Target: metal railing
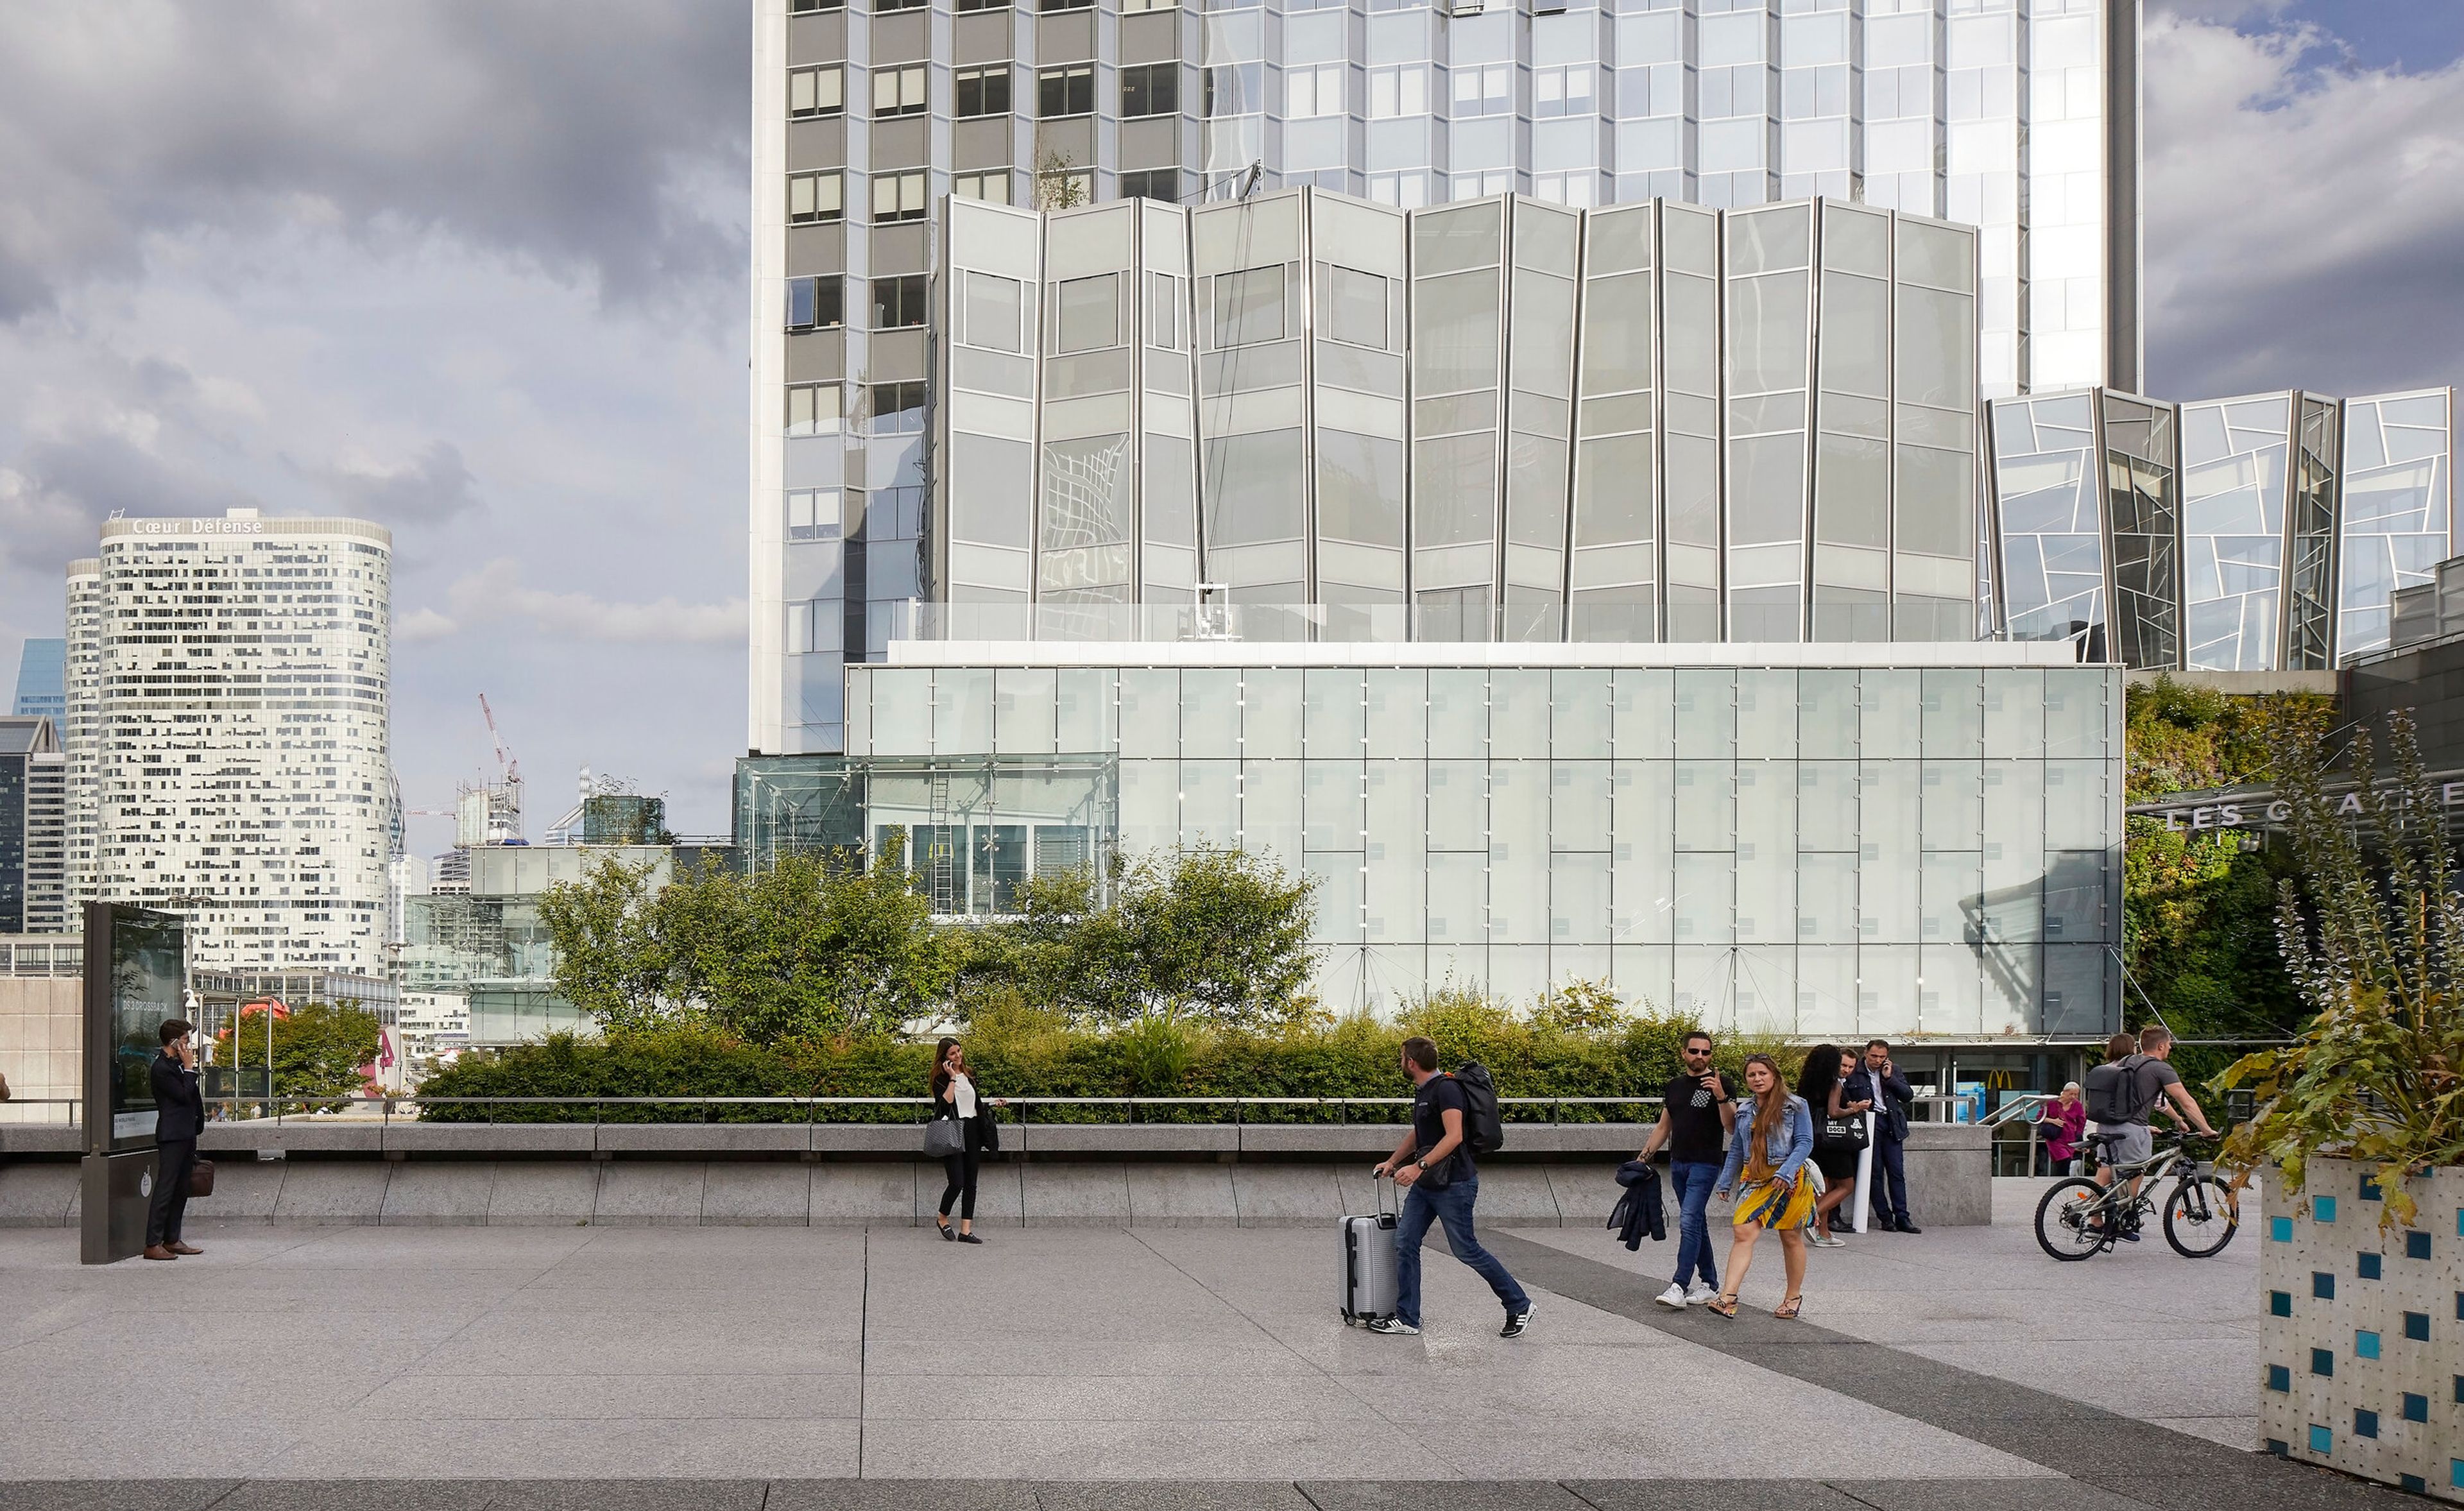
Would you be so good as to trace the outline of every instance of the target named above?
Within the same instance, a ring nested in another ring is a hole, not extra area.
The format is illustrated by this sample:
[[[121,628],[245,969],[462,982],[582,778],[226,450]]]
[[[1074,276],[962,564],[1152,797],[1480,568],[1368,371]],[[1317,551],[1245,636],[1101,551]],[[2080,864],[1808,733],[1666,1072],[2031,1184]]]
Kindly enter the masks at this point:
[[[700,1107],[712,1114],[701,1121],[718,1122],[721,1108],[768,1106],[803,1112],[774,1121],[792,1123],[920,1122],[932,1104],[926,1096],[555,1096],[434,1097],[404,1092],[396,1095],[299,1099],[227,1096],[202,1098],[209,1107],[269,1109],[256,1116],[217,1118],[224,1122],[313,1120],[321,1123],[419,1121],[418,1108],[466,1106],[587,1106],[592,1124],[606,1122],[601,1112],[609,1107]],[[1122,1124],[1136,1125],[1140,1108],[1212,1106],[1229,1108],[1235,1127],[1260,1120],[1246,1116],[1251,1108],[1333,1109],[1337,1126],[1363,1121],[1355,1115],[1362,1108],[1411,1106],[1412,1097],[1211,1096],[1142,1097],[1029,1096],[1002,1097],[1005,1107],[1021,1112],[1020,1123],[1032,1123],[1035,1107],[1115,1107],[1123,1109]],[[1577,1106],[1659,1107],[1660,1096],[1591,1097],[1499,1097],[1501,1109],[1548,1107],[1548,1118],[1507,1116],[1508,1122],[1563,1124],[1563,1109]],[[914,1118],[829,1119],[817,1114],[838,1107],[902,1109],[919,1114]],[[66,1106],[66,1126],[77,1126],[82,1098],[34,1098],[0,1103],[0,1109],[27,1106]],[[583,1122],[575,1118],[516,1121]]]

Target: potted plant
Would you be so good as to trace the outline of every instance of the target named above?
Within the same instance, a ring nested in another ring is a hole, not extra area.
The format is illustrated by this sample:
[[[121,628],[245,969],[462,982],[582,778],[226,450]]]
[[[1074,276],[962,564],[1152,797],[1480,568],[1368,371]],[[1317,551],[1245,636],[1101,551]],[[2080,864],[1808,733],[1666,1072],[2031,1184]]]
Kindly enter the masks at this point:
[[[2393,776],[2381,780],[2369,730],[2356,731],[2346,763],[2350,787],[2332,781],[2321,736],[2304,732],[2286,742],[2273,813],[2290,833],[2295,872],[2279,885],[2278,931],[2283,959],[2314,1018],[2292,1042],[2244,1057],[2219,1078],[2220,1086],[2251,1089],[2255,1112],[2229,1135],[2222,1161],[2261,1187],[2261,1432],[2273,1451],[2434,1496],[2464,1501],[2464,897],[2447,827],[2451,794],[2464,799],[2464,785],[2430,780],[2409,718],[2390,719]]]

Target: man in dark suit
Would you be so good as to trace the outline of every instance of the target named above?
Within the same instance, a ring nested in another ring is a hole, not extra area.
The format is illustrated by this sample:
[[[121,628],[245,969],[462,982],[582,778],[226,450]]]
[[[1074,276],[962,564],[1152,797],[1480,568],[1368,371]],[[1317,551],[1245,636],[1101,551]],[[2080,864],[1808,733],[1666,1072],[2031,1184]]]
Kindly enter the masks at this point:
[[[1910,1084],[1893,1062],[1888,1042],[1877,1038],[1867,1044],[1863,1062],[1843,1095],[1851,1100],[1870,1100],[1874,1105],[1875,1135],[1872,1155],[1871,1206],[1878,1230],[1915,1234],[1921,1231],[1909,1218],[1903,1151],[1907,1131],[1907,1110],[1914,1095]]]
[[[161,1050],[150,1065],[150,1083],[158,1109],[156,1132],[158,1158],[149,1208],[145,1259],[167,1260],[203,1252],[182,1241],[181,1231],[204,1113],[189,1023],[173,1018],[160,1025]]]

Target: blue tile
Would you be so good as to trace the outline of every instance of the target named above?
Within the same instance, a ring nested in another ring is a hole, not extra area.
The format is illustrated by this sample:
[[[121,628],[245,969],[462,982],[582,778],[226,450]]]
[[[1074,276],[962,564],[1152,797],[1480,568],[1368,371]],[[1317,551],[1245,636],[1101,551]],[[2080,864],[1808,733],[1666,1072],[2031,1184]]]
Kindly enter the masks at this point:
[[[2337,1201],[2335,1197],[2326,1195],[2318,1195],[2313,1198],[2314,1204],[2314,1219],[2321,1223],[2333,1223],[2336,1219]]]
[[[2292,1219],[2288,1216],[2279,1215],[2269,1218],[2269,1237],[2272,1242],[2290,1242],[2293,1235]],[[2459,1211],[2459,1233],[2464,1233],[2464,1211]]]
[[[2357,1274],[2359,1279],[2366,1281],[2376,1281],[2383,1278],[2383,1257],[2375,1253],[2359,1253],[2357,1257]]]
[[[2268,1293],[2270,1315],[2289,1318],[2292,1314],[2292,1298],[2288,1292],[2277,1290],[2272,1290]],[[2464,1293],[2459,1293],[2459,1298],[2464,1300]]]
[[[2358,1358],[2375,1360],[2381,1358],[2381,1338],[2378,1332],[2371,1330],[2357,1330],[2355,1337],[2355,1353]]]
[[[2406,1236],[2407,1245],[2407,1258],[2413,1259],[2429,1260],[2431,1257],[2431,1236],[2426,1232],[2409,1231]]]
[[[2424,1423],[2428,1421],[2428,1396],[2421,1394],[2403,1392],[2401,1410],[2403,1418],[2409,1422]]]
[[[2359,1179],[2359,1195],[2362,1200],[2379,1200],[2383,1196],[2380,1185],[2369,1176],[2364,1173]]]
[[[2311,1362],[2310,1372],[2316,1376],[2333,1377],[2333,1355],[2331,1350],[2322,1348],[2312,1348],[2311,1353]]]
[[[2399,1488],[2406,1492],[2420,1495],[2427,1495],[2427,1482],[2423,1477],[2406,1474],[2399,1476]]]
[[[2277,1457],[2285,1457],[2289,1453],[2289,1445],[2282,1439],[2267,1438],[2264,1443],[2264,1451]]]
[[[2335,1278],[2332,1272],[2313,1272],[2313,1295],[2315,1299],[2333,1300],[2335,1295]]]
[[[2379,1434],[2379,1419],[2376,1412],[2357,1409],[2354,1414],[2354,1434],[2360,1437],[2375,1439]]]
[[[2464,1373],[2453,1376],[2453,1399],[2458,1404],[2464,1404]]]
[[[2451,1487],[2464,1490],[2464,1458],[2451,1459]]]
[[[2403,1315],[2403,1325],[2406,1338],[2412,1341],[2429,1341],[2431,1336],[2430,1319],[2427,1313],[2407,1311]]]
[[[2327,1455],[2332,1452],[2332,1435],[2328,1428],[2321,1425],[2313,1424],[2308,1427],[2308,1447],[2313,1454]]]
[[[2267,1390],[2280,1393],[2290,1393],[2290,1372],[2288,1367],[2281,1365],[2269,1365],[2267,1369]],[[2464,1399],[2464,1376],[2458,1376],[2459,1399]]]

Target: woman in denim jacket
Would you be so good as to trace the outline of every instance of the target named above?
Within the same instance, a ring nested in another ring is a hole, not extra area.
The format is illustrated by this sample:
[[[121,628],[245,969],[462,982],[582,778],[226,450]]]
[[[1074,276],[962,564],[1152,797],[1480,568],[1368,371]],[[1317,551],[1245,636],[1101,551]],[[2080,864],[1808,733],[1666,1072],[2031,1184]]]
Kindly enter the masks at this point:
[[[1811,1182],[1801,1174],[1815,1145],[1809,1104],[1788,1090],[1775,1061],[1764,1054],[1749,1058],[1743,1077],[1753,1105],[1750,1123],[1732,1140],[1714,1193],[1724,1198],[1735,1192],[1727,1289],[1708,1305],[1713,1313],[1731,1320],[1737,1315],[1737,1298],[1751,1260],[1756,1239],[1765,1229],[1777,1230],[1783,1249],[1788,1291],[1773,1317],[1785,1320],[1799,1317],[1806,1260],[1805,1226],[1815,1201]]]

